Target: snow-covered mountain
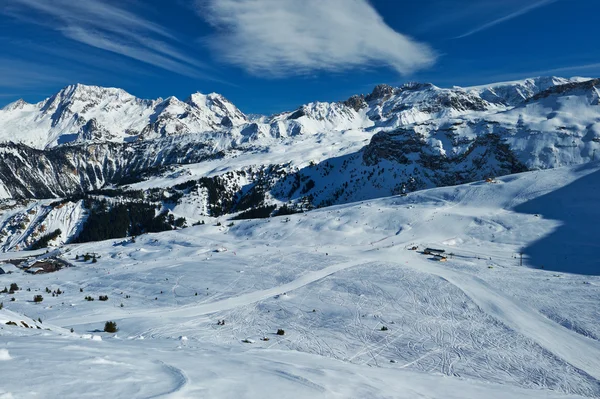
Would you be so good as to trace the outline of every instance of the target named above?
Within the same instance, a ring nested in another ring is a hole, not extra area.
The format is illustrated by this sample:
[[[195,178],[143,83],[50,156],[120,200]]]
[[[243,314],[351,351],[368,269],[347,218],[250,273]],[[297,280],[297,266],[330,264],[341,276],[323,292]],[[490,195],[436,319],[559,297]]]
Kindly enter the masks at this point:
[[[575,83],[589,80],[589,78],[584,78],[576,77],[568,79],[557,77],[537,77],[516,81],[490,84],[490,85],[477,86],[466,88],[467,91],[479,96],[490,103],[507,105],[508,106],[515,106],[545,90],[570,83]]]
[[[0,135],[6,142],[0,145],[0,196],[4,198],[54,198],[78,195],[105,188],[121,188],[146,191],[160,189],[177,199],[171,208],[191,220],[240,212],[259,207],[288,205],[301,209],[376,198],[428,188],[458,184],[529,170],[581,164],[595,159],[600,146],[599,80],[578,78],[568,79],[551,77],[467,88],[442,89],[430,84],[411,83],[400,87],[379,85],[369,95],[356,95],[343,102],[311,103],[292,111],[270,116],[247,116],[220,95],[195,94],[183,102],[176,99],[140,100],[121,90],[78,85],[68,87],[40,104],[12,103],[0,112]]]
[[[68,143],[97,142],[126,142],[192,133],[208,133],[222,131],[226,127],[237,126],[247,122],[245,115],[221,95],[214,93],[207,95],[198,93],[191,95],[185,102],[170,96],[168,99],[144,100],[135,97],[121,89],[92,86],[78,85],[68,86],[49,98],[37,104],[29,104],[21,100],[8,105],[0,111],[0,140],[21,143],[35,148],[42,149]]]
[[[380,84],[370,94],[353,96],[345,102],[329,103],[317,102],[304,105],[293,111],[271,116],[248,117],[221,95],[214,93],[206,95],[196,92],[183,102],[172,96],[166,99],[146,100],[137,98],[121,89],[80,85],[68,86],[40,103],[32,104],[19,100],[4,107],[0,112],[0,141],[18,143],[39,149],[45,149],[69,143],[104,142],[122,143],[160,138],[168,136],[203,133],[205,142],[226,135],[231,142],[239,143],[267,138],[278,138],[352,129],[388,129],[419,122],[482,112],[497,112],[516,105],[549,88],[583,80],[579,78],[569,80],[561,78],[537,78],[517,82],[464,89],[460,88],[442,89],[430,84],[411,83],[397,88]]]

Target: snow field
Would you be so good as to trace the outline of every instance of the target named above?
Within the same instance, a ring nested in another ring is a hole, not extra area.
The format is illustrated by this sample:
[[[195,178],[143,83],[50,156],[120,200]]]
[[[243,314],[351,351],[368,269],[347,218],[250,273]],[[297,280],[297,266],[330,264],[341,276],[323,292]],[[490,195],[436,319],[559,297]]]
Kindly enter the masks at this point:
[[[378,397],[600,397],[600,345],[597,328],[600,281],[585,253],[563,265],[564,270],[541,270],[534,251],[520,268],[516,254],[540,243],[564,227],[564,222],[546,216],[554,215],[552,206],[537,200],[597,174],[598,166],[528,173],[500,179],[497,184],[476,183],[324,209],[302,214],[268,220],[237,221],[234,227],[224,229],[209,224],[177,231],[139,236],[134,244],[115,241],[64,246],[62,256],[76,266],[50,275],[26,275],[8,266],[13,273],[0,276],[2,283],[16,282],[22,288],[11,303],[6,295],[0,296],[7,312],[43,319],[42,330],[0,325],[0,349],[8,350],[11,366],[2,389],[17,397],[76,397],[86,392],[103,392],[118,397]],[[412,245],[440,247],[455,254],[444,264],[406,248]],[[17,383],[20,366],[39,376],[27,386]],[[75,254],[95,252],[101,256],[95,264],[74,261]],[[120,330],[115,335],[101,332],[106,320],[116,320]],[[576,207],[595,199],[592,194],[571,198]],[[66,293],[51,298],[43,288],[62,289]],[[586,275],[565,273],[570,267],[579,270],[585,265]],[[41,304],[30,301],[38,292],[45,296]],[[575,235],[565,246],[578,245],[581,235]],[[91,334],[103,337],[101,343],[88,339]],[[108,295],[108,302],[97,301],[98,295]],[[97,298],[91,303],[83,299],[87,294]],[[109,379],[115,383],[105,388],[101,382]],[[54,372],[65,363],[64,374]]]

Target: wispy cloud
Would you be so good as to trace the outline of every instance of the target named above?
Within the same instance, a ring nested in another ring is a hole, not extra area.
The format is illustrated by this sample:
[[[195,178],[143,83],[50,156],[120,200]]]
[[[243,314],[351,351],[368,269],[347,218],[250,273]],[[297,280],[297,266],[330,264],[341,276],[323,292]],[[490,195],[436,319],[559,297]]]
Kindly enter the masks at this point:
[[[27,22],[40,24],[60,32],[66,37],[84,44],[105,50],[166,70],[182,75],[194,78],[212,79],[207,72],[210,68],[202,62],[184,53],[178,49],[176,37],[167,29],[140,16],[102,0],[86,1],[56,0],[51,2],[44,0],[13,0],[10,5],[2,8],[0,12]]]
[[[69,80],[62,71],[57,70],[51,66],[45,65],[41,65],[38,63],[24,61],[8,57],[2,56],[0,59],[0,88],[6,88],[29,89],[42,86],[67,83]]]
[[[572,74],[586,73],[593,75],[589,77],[600,77],[600,63],[587,63],[583,64],[571,65],[549,69],[537,70],[521,73],[517,73],[497,75],[492,79],[488,78],[489,81],[495,80],[516,79],[520,79],[524,77],[543,76],[555,76],[557,75],[567,77]]]
[[[560,0],[540,0],[519,9],[509,14],[486,23],[464,33],[455,39],[459,39],[467,37],[513,19],[519,17],[528,13],[536,9],[549,5]]]
[[[589,78],[600,77],[600,62],[596,63],[589,63],[570,65],[549,69],[527,70],[519,72],[511,72],[507,73],[500,70],[492,71],[487,74],[479,74],[457,75],[439,79],[435,79],[435,83],[444,86],[450,86],[458,84],[464,87],[480,85],[501,82],[506,82],[535,77],[552,76],[557,76],[566,78],[577,77]]]
[[[589,72],[593,72],[597,74],[600,72],[600,63],[587,63],[589,64],[574,65],[556,68],[543,70],[532,73],[535,75],[547,75],[565,73],[573,73],[586,71]]]
[[[431,65],[437,59],[434,51],[429,47],[395,31],[387,25],[367,0],[197,0],[198,13],[215,27],[218,33],[204,41],[224,61],[238,66],[255,75],[278,77],[310,73],[316,71],[338,71],[355,68],[378,66],[389,66],[403,75]]]

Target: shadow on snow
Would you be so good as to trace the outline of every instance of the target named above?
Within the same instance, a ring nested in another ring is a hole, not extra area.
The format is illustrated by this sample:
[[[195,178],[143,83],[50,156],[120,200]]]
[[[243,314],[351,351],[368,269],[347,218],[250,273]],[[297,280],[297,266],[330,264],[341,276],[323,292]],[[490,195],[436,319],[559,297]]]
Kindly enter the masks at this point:
[[[517,206],[514,210],[521,213],[537,214],[549,219],[561,221],[562,225],[549,235],[540,239],[524,249],[523,253],[534,267],[561,272],[565,272],[589,275],[600,275],[600,170],[581,178],[566,186]],[[580,166],[576,171],[580,171],[598,167],[597,162]]]

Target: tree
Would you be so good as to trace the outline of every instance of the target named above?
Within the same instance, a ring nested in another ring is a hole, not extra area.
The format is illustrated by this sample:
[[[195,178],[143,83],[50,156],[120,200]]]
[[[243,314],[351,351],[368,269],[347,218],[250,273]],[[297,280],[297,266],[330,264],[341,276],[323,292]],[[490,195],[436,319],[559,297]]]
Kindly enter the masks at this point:
[[[61,235],[62,233],[60,229],[58,229],[53,232],[45,235],[43,236],[30,246],[29,250],[35,250],[47,247],[50,241],[55,239]]]
[[[33,300],[35,303],[39,303],[43,301],[43,296],[41,295],[35,295],[33,299]]]
[[[116,333],[118,330],[116,322],[111,321],[107,321],[105,324],[104,331],[110,333]]]

